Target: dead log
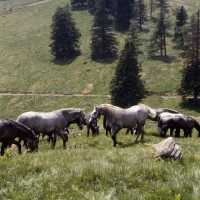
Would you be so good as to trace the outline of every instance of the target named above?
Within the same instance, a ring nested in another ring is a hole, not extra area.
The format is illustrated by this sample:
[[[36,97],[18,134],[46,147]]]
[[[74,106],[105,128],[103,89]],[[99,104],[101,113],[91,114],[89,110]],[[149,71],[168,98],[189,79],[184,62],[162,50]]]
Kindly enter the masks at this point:
[[[170,137],[161,142],[157,144],[152,145],[152,148],[155,150],[154,157],[160,157],[165,159],[168,158],[181,159],[183,157],[183,153],[181,148],[176,144],[175,143],[174,139],[172,138],[174,137]]]

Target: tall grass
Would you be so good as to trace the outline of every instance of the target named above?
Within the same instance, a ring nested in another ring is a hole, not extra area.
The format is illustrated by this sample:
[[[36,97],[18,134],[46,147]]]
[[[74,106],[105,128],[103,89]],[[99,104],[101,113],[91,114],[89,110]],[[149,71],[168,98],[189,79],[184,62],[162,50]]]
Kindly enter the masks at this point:
[[[183,199],[194,199],[196,200],[200,198],[199,191],[199,159],[199,142],[195,133],[191,139],[175,139],[176,143],[180,145],[184,153],[184,157],[182,161],[172,161],[174,160],[164,161],[153,157],[153,151],[150,145],[161,140],[159,137],[146,134],[146,143],[134,143],[135,136],[127,135],[126,137],[124,131],[117,136],[123,142],[122,146],[112,147],[112,142],[110,137],[106,137],[103,131],[99,137],[91,138],[87,138],[85,132],[75,136],[73,132],[70,135],[67,150],[62,150],[62,143],[59,139],[55,150],[51,150],[50,146],[45,139],[41,140],[40,148],[38,154],[23,154],[22,156],[16,155],[15,148],[6,154],[0,161],[1,174],[0,175],[1,180],[0,199],[29,199],[31,195],[31,199],[164,199],[174,199],[179,193]]]

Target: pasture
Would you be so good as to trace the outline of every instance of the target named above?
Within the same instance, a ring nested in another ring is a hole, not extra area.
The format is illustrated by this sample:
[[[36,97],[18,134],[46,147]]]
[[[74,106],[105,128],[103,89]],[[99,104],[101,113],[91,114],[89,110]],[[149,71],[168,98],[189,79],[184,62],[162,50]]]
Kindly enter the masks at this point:
[[[135,142],[135,136],[125,135],[125,128],[117,134],[118,139],[123,142],[114,149],[112,140],[109,136],[105,137],[105,130],[102,129],[102,117],[99,121],[100,137],[86,137],[86,126],[81,132],[75,124],[71,126],[67,147],[64,151],[60,137],[56,144],[54,151],[45,138],[40,140],[38,154],[29,154],[22,148],[22,155],[18,155],[16,148],[6,150],[5,155],[0,158],[0,177],[1,181],[0,188],[0,199],[27,200],[31,198],[36,200],[47,199],[93,199],[97,200],[114,199],[162,200],[181,199],[186,200],[191,199],[196,200],[200,199],[200,142],[195,129],[191,138],[175,138],[176,143],[183,149],[183,160],[179,161],[170,160],[166,161],[153,157],[152,144],[162,141],[156,131],[156,124],[148,119],[145,125],[145,142]],[[87,13],[87,8],[80,8],[72,9],[74,19],[82,35],[80,41],[81,55],[74,59],[66,62],[53,62],[49,46],[52,17],[58,6],[65,6],[70,0],[52,0],[30,6],[22,7],[30,3],[37,3],[36,0],[13,1],[13,12],[0,12],[1,27],[0,36],[0,118],[10,118],[14,120],[22,113],[28,111],[48,112],[63,108],[84,108],[86,113],[92,111],[95,104],[110,103],[109,92],[109,84],[118,60],[110,60],[95,62],[90,59],[90,29],[92,22],[92,16]],[[172,38],[168,38],[168,57],[163,60],[148,60],[145,53],[140,58],[142,65],[142,78],[146,83],[146,87],[149,93],[141,102],[153,108],[165,107],[173,109],[189,116],[194,116],[200,123],[200,108],[191,104],[182,104],[180,96],[177,96],[176,89],[180,79],[180,71],[183,60],[178,51],[173,48]],[[196,13],[200,3],[196,0],[187,1],[169,0],[171,11],[178,6],[184,5],[187,9],[189,15]],[[144,43],[149,39],[151,24],[144,25],[144,30],[140,36]],[[126,33],[115,33],[119,44],[118,50],[123,49]],[[1,9],[4,5],[4,1],[0,1]],[[172,24],[175,16],[170,15]],[[173,27],[169,33],[173,34]],[[145,44],[140,48],[145,49]]]

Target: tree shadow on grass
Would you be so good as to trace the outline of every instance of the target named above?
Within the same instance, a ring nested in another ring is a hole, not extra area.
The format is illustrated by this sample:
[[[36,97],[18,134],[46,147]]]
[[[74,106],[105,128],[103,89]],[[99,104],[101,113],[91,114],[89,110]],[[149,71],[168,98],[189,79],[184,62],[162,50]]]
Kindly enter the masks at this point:
[[[177,58],[174,56],[152,56],[150,59],[150,60],[161,61],[165,63],[171,63],[176,62]]]
[[[76,51],[73,56],[70,57],[70,59],[55,59],[55,58],[51,61],[56,65],[60,65],[61,66],[68,65],[74,62],[74,61],[77,57],[81,55],[81,52],[80,51]]]
[[[80,6],[82,5],[78,5],[76,6],[71,6],[71,11],[75,12],[78,11],[87,11],[88,10],[88,6],[86,5]]]
[[[190,110],[198,112],[200,112],[200,100],[199,98],[197,102],[194,102],[192,98],[189,98],[185,101],[183,101],[179,104],[181,108]]]
[[[118,56],[117,55],[109,58],[104,59],[102,58],[97,59],[93,59],[93,61],[98,62],[104,64],[110,64],[114,62],[118,59]]]

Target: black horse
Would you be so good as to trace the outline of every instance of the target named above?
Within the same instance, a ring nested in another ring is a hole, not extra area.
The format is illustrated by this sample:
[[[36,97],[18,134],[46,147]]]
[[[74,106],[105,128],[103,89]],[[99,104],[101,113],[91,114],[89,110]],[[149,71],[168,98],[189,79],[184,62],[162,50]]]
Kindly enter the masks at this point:
[[[94,124],[90,124],[89,121],[89,120],[91,116],[91,112],[90,112],[86,114],[86,118],[87,130],[87,137],[89,137],[90,129],[91,129],[93,137],[94,136],[100,135],[99,134],[99,126],[97,126],[97,121],[94,122]]]
[[[21,124],[10,119],[1,119],[0,122],[0,142],[2,142],[1,151],[1,155],[4,155],[4,152],[7,147],[11,147],[12,143],[13,144],[17,145],[19,153],[21,154],[21,147],[20,143],[15,140],[16,138],[20,138],[20,139],[25,141],[30,150],[30,152],[33,152],[38,150],[38,142],[39,142],[38,138],[34,132],[30,129],[24,125]]]
[[[199,124],[194,118],[186,116],[175,116],[173,117],[168,117],[162,118],[158,121],[158,125],[157,129],[158,133],[160,133],[162,137],[165,137],[167,131],[169,127],[170,131],[170,136],[174,135],[173,134],[174,129],[176,129],[175,135],[176,137],[180,137],[180,129],[183,129],[184,133],[184,136],[187,137],[189,136],[190,138],[192,135],[192,131],[194,127],[198,132],[198,136],[200,137],[200,126]]]

